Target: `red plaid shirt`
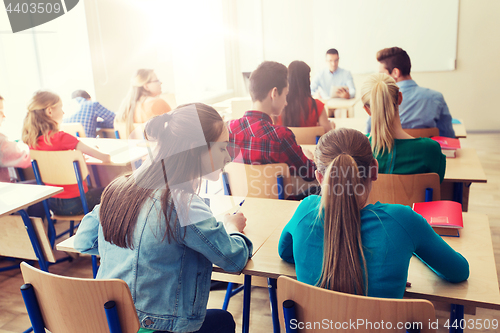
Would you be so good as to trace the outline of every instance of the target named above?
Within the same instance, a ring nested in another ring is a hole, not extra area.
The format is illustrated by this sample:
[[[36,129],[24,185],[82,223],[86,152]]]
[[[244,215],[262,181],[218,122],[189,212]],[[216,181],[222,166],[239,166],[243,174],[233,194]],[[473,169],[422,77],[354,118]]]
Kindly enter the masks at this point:
[[[290,171],[292,175],[297,175],[308,181],[315,179],[315,175],[316,165],[304,155],[302,149],[297,143],[294,135],[292,131],[286,127],[274,125],[270,116],[260,111],[247,111],[242,118],[230,121],[228,125],[230,138],[230,142],[233,142],[239,146],[241,150],[241,154],[236,157],[235,161],[247,164],[260,164],[283,163],[288,164]]]

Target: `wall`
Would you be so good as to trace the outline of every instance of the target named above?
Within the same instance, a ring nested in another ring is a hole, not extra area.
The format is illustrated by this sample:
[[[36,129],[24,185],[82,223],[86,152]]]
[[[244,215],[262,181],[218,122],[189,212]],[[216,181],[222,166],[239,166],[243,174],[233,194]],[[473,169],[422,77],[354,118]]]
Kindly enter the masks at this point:
[[[174,86],[172,62],[170,53],[159,47],[163,43],[155,33],[154,21],[149,13],[155,9],[143,5],[145,0],[140,3],[135,1],[113,0],[84,0],[87,17],[87,21],[96,95],[96,99],[109,109],[117,111],[130,86],[130,80],[137,69],[144,68],[154,69],[158,77],[163,83],[162,88],[163,92],[173,91]],[[169,19],[166,12],[164,18]]]

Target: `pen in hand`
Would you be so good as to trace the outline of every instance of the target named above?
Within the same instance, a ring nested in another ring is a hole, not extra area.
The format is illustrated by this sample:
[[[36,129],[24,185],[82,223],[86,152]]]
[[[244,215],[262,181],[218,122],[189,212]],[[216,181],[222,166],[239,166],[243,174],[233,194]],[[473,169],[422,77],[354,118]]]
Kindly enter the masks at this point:
[[[234,215],[238,213],[241,208],[242,205],[245,201],[245,199],[241,201],[238,208],[233,214]]]

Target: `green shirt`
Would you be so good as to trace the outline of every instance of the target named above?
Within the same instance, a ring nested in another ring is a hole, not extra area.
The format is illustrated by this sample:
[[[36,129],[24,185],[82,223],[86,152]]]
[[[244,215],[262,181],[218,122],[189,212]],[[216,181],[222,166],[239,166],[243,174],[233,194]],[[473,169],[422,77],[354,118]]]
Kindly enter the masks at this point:
[[[441,151],[439,143],[429,138],[416,138],[414,139],[395,139],[393,148],[391,152],[384,151],[384,153],[379,154],[376,158],[379,164],[379,173],[386,174],[407,174],[430,173],[438,173],[441,183],[444,178],[446,166],[446,157]]]

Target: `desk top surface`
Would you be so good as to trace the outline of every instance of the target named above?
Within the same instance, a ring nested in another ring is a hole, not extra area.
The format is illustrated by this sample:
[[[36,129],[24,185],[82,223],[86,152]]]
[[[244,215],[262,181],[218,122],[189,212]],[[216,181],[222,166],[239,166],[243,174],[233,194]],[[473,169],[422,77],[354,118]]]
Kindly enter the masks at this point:
[[[469,213],[464,213],[464,226],[460,237],[442,237],[446,242],[468,260],[470,268],[470,276],[468,281],[456,284],[450,283],[440,278],[423,264],[418,258],[412,256],[409,269],[408,280],[412,286],[406,289],[405,297],[422,298],[450,303],[468,305],[496,309],[500,309],[500,295],[494,255],[488,219],[486,215]],[[274,232],[246,266],[243,273],[260,276],[275,278],[281,275],[296,277],[294,265],[281,260],[277,250],[283,225]]]
[[[44,200],[54,195],[63,191],[63,188],[59,187],[10,183],[0,183],[0,216],[7,215]]]
[[[243,233],[252,240],[254,254],[256,253],[275,230],[283,225],[290,220],[299,203],[298,201],[278,200],[272,199],[250,198],[216,195],[218,196],[207,196],[210,200],[210,206],[213,213],[217,218],[217,220],[222,220],[224,213],[234,213],[238,208],[241,201],[245,198],[245,201],[241,207],[240,211],[244,214],[247,219],[247,225]],[[73,236],[56,245],[56,248],[61,251],[72,252],[78,252],[74,249],[73,242]]]
[[[85,155],[85,160],[88,165],[99,165],[122,166],[126,166],[140,159],[148,154],[148,148],[143,140],[133,140],[105,138],[82,138],[79,140],[91,147],[97,147],[102,151],[111,155],[112,163],[104,163],[96,158]]]
[[[336,128],[352,128],[357,130],[365,134],[366,134],[366,124],[368,118],[364,117],[358,118],[328,118],[331,122],[335,123]],[[455,132],[456,138],[466,138],[467,136],[465,126],[463,123],[459,124],[454,124],[452,125]]]

